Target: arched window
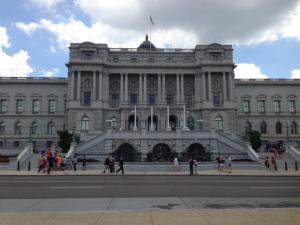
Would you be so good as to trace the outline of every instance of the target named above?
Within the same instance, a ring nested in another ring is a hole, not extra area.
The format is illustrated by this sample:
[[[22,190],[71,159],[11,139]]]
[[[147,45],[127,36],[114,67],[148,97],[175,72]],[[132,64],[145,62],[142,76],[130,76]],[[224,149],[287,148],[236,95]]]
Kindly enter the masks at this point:
[[[267,126],[266,122],[262,121],[260,125],[260,133],[262,134],[266,134],[267,132]]]
[[[5,124],[6,123],[2,122],[0,124],[0,134],[3,134],[5,130]]]
[[[218,115],[215,119],[215,129],[218,130],[223,130],[223,121],[221,117],[219,116]]]
[[[294,120],[291,124],[291,134],[297,134],[297,124]]]
[[[252,130],[252,126],[250,122],[248,120],[245,125],[245,133],[247,134]]]
[[[84,116],[81,121],[81,130],[84,131],[88,131],[89,127],[89,118],[86,116]]]
[[[191,117],[188,117],[187,122],[187,126],[190,130],[194,130],[194,121],[193,117],[189,116]]]
[[[47,134],[51,135],[54,134],[55,130],[54,132],[54,123],[53,122],[49,122],[47,128]]]
[[[37,134],[37,122],[33,122],[32,125],[32,134]]]
[[[15,127],[15,134],[20,135],[22,131],[22,127],[20,122],[16,122]]]
[[[276,134],[282,134],[282,124],[279,122],[277,122],[276,125]]]

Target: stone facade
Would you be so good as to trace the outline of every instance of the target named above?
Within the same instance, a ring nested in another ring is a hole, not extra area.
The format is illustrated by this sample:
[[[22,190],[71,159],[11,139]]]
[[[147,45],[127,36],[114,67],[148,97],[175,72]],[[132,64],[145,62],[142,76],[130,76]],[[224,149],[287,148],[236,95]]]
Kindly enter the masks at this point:
[[[225,149],[225,135],[233,146],[235,141],[239,142],[245,134],[245,129],[254,129],[262,132],[262,138],[269,141],[286,140],[286,130],[289,129],[289,139],[298,142],[300,137],[297,125],[300,123],[300,80],[234,80],[233,50],[231,45],[221,45],[216,43],[209,45],[198,45],[193,49],[158,49],[146,39],[137,49],[119,48],[110,48],[105,44],[95,44],[90,42],[78,43],[71,43],[69,50],[68,79],[32,78],[0,78],[0,92],[1,108],[0,119],[1,133],[0,144],[16,145],[18,140],[21,146],[28,138],[30,125],[34,131],[33,138],[39,145],[57,141],[56,130],[75,128],[76,132],[81,134],[82,140],[87,144],[78,147],[78,152],[93,150],[94,154],[104,148],[107,154],[117,149],[124,143],[129,143],[138,151],[145,154],[161,143],[167,144],[172,151],[183,152],[195,142],[214,155]],[[140,138],[126,138],[123,134],[136,135]],[[98,139],[93,146],[88,143],[91,138]],[[24,104],[23,110],[18,110],[18,104]],[[49,133],[49,124],[54,127]],[[203,134],[209,131],[210,137]],[[22,129],[21,134],[18,130],[19,125]],[[39,108],[38,112],[33,111]]]

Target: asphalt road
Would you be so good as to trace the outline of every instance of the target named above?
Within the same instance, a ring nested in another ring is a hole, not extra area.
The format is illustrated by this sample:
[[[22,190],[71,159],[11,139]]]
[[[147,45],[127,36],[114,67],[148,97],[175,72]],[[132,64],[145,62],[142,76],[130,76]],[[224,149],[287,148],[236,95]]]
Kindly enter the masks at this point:
[[[300,197],[300,177],[273,177],[251,176],[157,176],[142,176],[140,175],[136,176],[132,175],[128,176],[111,176],[106,176],[0,176],[0,199],[33,199],[96,198],[121,198],[178,197],[233,198],[296,198]]]

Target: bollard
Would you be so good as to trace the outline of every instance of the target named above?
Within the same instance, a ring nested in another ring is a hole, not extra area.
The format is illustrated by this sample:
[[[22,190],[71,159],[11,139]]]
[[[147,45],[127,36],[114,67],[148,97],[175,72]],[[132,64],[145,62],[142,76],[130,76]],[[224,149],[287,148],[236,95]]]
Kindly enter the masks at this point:
[[[31,169],[31,162],[29,160],[28,165],[28,171],[32,170]]]
[[[295,171],[299,170],[298,169],[297,161],[295,161]]]
[[[20,171],[20,162],[18,160],[17,165],[17,171]]]
[[[285,160],[285,171],[289,170],[288,169],[287,162]]]

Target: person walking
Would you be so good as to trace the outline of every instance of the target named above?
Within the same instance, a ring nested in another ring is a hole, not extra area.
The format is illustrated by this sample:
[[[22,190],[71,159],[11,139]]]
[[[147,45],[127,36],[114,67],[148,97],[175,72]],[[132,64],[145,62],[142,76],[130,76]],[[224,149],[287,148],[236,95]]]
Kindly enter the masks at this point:
[[[277,166],[276,161],[274,157],[272,157],[271,160],[272,168],[272,172],[277,171]]]
[[[197,160],[195,160],[197,159],[193,160],[194,165],[194,169],[195,173],[193,174],[197,175]]]
[[[54,158],[51,153],[47,158],[48,164],[47,173],[49,176],[52,168],[53,168],[54,164]]]
[[[74,156],[73,161],[73,170],[76,171],[77,171],[77,158],[78,157]]]
[[[229,173],[232,173],[231,164],[232,164],[232,160],[230,154],[226,159],[226,161],[227,169]]]
[[[85,155],[82,160],[82,170],[86,170],[86,165],[87,161]]]
[[[112,155],[109,160],[109,167],[110,173],[114,173],[115,171],[115,160]]]
[[[193,175],[194,171],[193,173],[194,167],[194,160],[192,157],[189,161],[189,163],[190,175]]]
[[[104,168],[103,173],[107,173],[105,172],[110,170],[109,165],[109,161],[111,160],[107,157],[106,156],[104,163]]]
[[[118,166],[119,165],[118,171],[117,169],[116,174],[120,171],[122,171],[122,174],[124,174],[124,161],[123,157],[120,157],[119,162]]]
[[[174,166],[174,170],[175,172],[179,172],[180,171],[178,159],[176,156],[173,161]]]

